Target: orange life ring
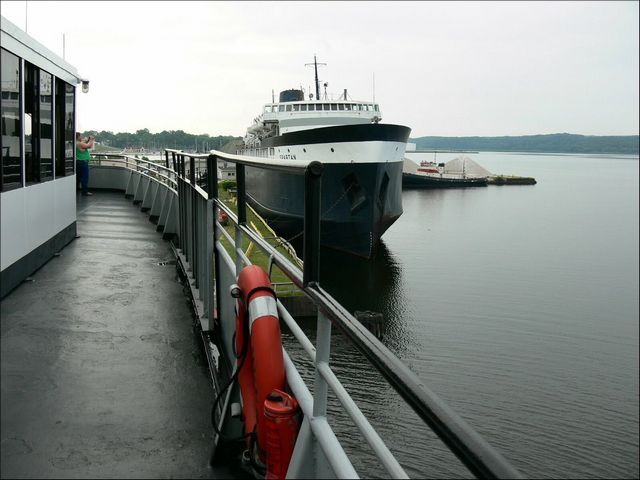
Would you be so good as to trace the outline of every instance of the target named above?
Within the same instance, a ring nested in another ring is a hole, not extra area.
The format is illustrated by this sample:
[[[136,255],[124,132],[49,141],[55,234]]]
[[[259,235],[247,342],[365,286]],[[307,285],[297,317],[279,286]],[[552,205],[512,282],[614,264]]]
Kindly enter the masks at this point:
[[[238,376],[242,395],[245,433],[256,432],[257,451],[262,463],[266,461],[266,439],[265,400],[274,389],[285,390],[285,370],[276,300],[269,277],[263,269],[253,264],[243,269],[238,278],[238,286],[242,293],[242,301],[238,301],[236,324],[236,351],[239,357],[237,361],[240,368]],[[251,439],[247,438],[247,446],[251,448]]]

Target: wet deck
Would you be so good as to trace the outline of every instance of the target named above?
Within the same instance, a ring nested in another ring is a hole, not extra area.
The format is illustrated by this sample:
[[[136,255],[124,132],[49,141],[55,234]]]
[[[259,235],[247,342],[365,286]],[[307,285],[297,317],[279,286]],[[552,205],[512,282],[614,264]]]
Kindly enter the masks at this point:
[[[100,192],[91,197],[78,197],[78,232],[80,236],[1,302],[1,478],[206,478],[228,476],[224,470],[213,471],[207,466],[212,440],[210,417],[212,391],[206,361],[200,353],[199,337],[193,332],[190,308],[176,275],[175,262],[169,246],[146,216],[120,193]]]

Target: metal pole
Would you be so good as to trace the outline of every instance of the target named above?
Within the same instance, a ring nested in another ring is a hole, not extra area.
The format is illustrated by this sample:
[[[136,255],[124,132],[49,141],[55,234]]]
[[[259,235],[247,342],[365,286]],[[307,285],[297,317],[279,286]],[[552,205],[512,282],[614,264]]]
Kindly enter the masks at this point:
[[[315,373],[314,399],[313,408],[313,417],[319,417],[326,416],[327,398],[328,389],[327,382],[319,371],[319,365],[324,364],[328,366],[330,356],[331,324],[330,320],[325,316],[323,312],[319,310],[317,317],[317,333],[316,344]]]
[[[208,183],[208,197],[213,203],[213,258],[214,266],[213,289],[215,296],[215,312],[211,312],[209,328],[213,330],[213,324],[215,317],[220,315],[220,292],[218,291],[217,284],[220,277],[220,271],[218,251],[215,247],[215,243],[218,239],[217,212],[218,191],[217,187],[218,183],[217,174],[217,157],[212,154],[207,157],[208,171],[207,179]]]
[[[307,167],[305,173],[304,226],[303,253],[304,266],[303,275],[303,283],[304,287],[319,283],[320,229],[321,186],[322,164],[319,162],[312,162]]]
[[[213,235],[212,248],[213,258],[207,255],[207,268],[211,268],[211,260],[213,260],[213,274],[209,286],[212,295],[215,295],[210,307],[211,311],[207,313],[210,319],[209,326],[209,330],[213,330],[216,313],[220,316],[220,295],[218,295],[216,284],[220,276],[220,263],[218,260],[218,251],[215,246],[218,236],[218,217],[216,203],[218,200],[218,160],[214,154],[207,157],[207,191],[209,200],[212,204],[213,208],[212,214],[213,218]]]
[[[186,171],[185,164],[185,160],[183,155],[178,155],[179,168],[180,172],[181,183],[181,190],[179,193],[181,200],[182,209],[181,218],[182,222],[181,241],[181,246],[186,258],[188,252],[187,235],[187,224],[186,226],[187,214],[186,182],[185,175]]]
[[[238,225],[246,226],[247,221],[246,206],[246,192],[245,165],[236,162],[237,203]],[[236,228],[235,241],[236,257],[236,275],[239,275],[243,264],[242,259],[238,251],[242,249],[242,232],[240,228]]]
[[[192,255],[191,259],[192,271],[195,282],[195,287],[198,288],[198,278],[197,263],[198,259],[197,244],[197,231],[196,227],[197,221],[197,192],[195,187],[196,183],[195,161],[195,157],[190,157],[190,180],[191,188],[190,186],[191,198],[191,241]]]

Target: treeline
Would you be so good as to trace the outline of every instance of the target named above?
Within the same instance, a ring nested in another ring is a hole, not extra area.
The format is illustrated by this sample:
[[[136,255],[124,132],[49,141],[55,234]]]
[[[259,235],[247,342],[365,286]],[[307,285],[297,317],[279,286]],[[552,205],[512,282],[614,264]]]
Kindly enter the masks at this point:
[[[639,135],[623,136],[589,136],[564,133],[558,134],[520,136],[485,137],[422,137],[408,140],[415,143],[418,150],[457,150],[480,151],[529,152],[546,153],[582,153],[605,154],[633,154],[638,155],[640,150],[640,139]]]
[[[108,131],[95,131],[91,130],[82,132],[83,136],[94,136],[97,143],[105,149],[122,150],[126,148],[131,149],[138,149],[143,148],[148,151],[158,151],[166,148],[202,152],[210,150],[221,150],[226,145],[233,141],[238,141],[241,137],[227,136],[217,136],[213,137],[207,134],[190,134],[180,130],[163,131],[159,133],[151,133],[147,128],[131,133],[125,132],[115,133]]]

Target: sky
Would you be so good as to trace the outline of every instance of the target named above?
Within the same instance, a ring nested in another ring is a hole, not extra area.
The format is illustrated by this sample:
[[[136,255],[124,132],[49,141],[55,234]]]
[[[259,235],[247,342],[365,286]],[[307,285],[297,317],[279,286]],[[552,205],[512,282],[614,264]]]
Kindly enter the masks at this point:
[[[307,94],[315,90],[313,68],[306,65],[318,57],[320,82],[328,82],[327,93],[339,96],[346,88],[351,99],[379,102],[384,122],[412,127],[411,136],[501,136],[561,133],[592,135],[637,135],[639,131],[639,2],[522,2],[320,1],[110,2],[0,1],[0,9],[3,16],[78,69],[80,75],[91,80],[88,94],[77,92],[78,129],[119,132],[179,130],[195,134],[242,136],[262,107],[282,90],[302,87]]]

